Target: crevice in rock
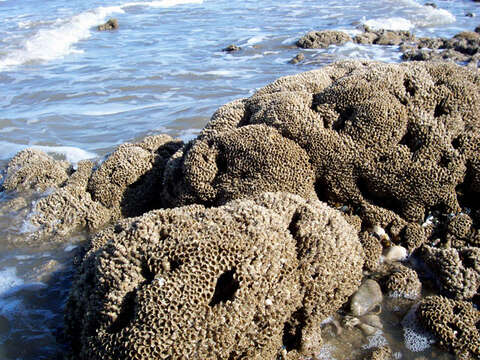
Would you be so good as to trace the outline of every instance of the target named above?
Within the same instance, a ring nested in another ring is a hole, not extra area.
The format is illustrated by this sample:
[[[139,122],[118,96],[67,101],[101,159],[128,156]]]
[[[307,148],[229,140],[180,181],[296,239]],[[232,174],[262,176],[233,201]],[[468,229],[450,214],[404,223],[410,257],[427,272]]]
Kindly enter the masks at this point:
[[[136,290],[132,290],[125,295],[122,302],[120,312],[117,317],[113,322],[108,329],[108,333],[114,334],[119,332],[130,324],[134,318],[135,314],[136,298],[137,292]]]
[[[357,180],[357,185],[360,192],[364,199],[370,203],[376,206],[381,207],[394,212],[401,215],[402,206],[401,201],[393,197],[394,196],[386,191],[382,191],[378,189],[374,189],[370,184],[367,178],[360,176]]]
[[[338,118],[332,125],[333,130],[339,131],[345,128],[346,122],[353,117],[354,117],[355,113],[355,109],[352,107],[348,107],[341,111],[337,109],[336,111],[339,112],[340,116]]]
[[[221,274],[217,281],[214,293],[212,298],[208,306],[214,306],[218,304],[227,302],[229,300],[231,301],[235,299],[235,294],[239,288],[239,281],[235,279],[236,268],[234,268]]]
[[[416,91],[415,87],[411,80],[407,78],[407,79],[404,80],[404,86],[406,91],[411,97],[415,96],[416,92]]]
[[[282,339],[283,345],[288,352],[294,350],[300,350],[302,342],[302,331],[306,324],[305,325],[306,318],[305,309],[302,307],[293,313],[291,318],[284,324],[283,334]]]
[[[422,143],[419,139],[417,139],[413,132],[409,128],[402,138],[399,143],[401,145],[406,145],[410,150],[413,153],[417,151],[421,148],[423,144]]]

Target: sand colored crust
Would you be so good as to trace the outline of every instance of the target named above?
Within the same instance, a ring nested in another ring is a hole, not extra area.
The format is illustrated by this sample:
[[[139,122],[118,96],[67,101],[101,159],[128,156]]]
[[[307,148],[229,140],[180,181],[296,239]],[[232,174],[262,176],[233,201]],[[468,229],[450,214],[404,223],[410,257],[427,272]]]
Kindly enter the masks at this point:
[[[8,191],[24,191],[29,190],[44,191],[50,188],[56,188],[60,186],[66,181],[73,170],[68,162],[56,160],[42,151],[34,149],[25,149],[15,155],[8,164],[5,179],[3,184],[3,188]]]
[[[341,45],[349,41],[352,41],[351,37],[347,34],[341,31],[323,30],[325,31],[312,31],[308,33],[298,40],[296,44],[298,47],[305,48],[325,48],[331,45]]]
[[[94,172],[88,184],[88,189],[94,200],[99,202],[104,206],[112,210],[115,218],[137,216],[149,210],[164,207],[159,195],[162,186],[164,167],[169,157],[180,148],[182,142],[173,140],[169,135],[158,135],[145,138],[142,142],[133,144],[126,143],[119,146]]]
[[[423,299],[420,303],[416,313],[423,326],[430,331],[438,338],[440,345],[456,354],[463,359],[478,359],[480,356],[480,333],[478,327],[478,323],[480,320],[480,312],[473,307],[471,303],[464,301],[451,300],[441,296],[432,296]]]
[[[440,289],[443,294],[458,300],[465,300],[472,299],[478,292],[480,285],[480,248],[474,248],[474,247],[458,249],[453,248],[443,249],[426,246],[422,249],[422,256],[425,262],[430,268],[435,275]]]
[[[362,245],[364,250],[365,256],[365,262],[364,266],[366,271],[375,271],[380,265],[381,258],[383,249],[382,245],[379,239],[373,235],[366,231],[363,231],[359,236]]]
[[[42,239],[53,234],[53,238],[62,239],[74,231],[86,228],[92,231],[96,230],[112,219],[111,211],[107,209],[99,203],[92,200],[90,194],[86,191],[88,180],[91,174],[94,164],[88,160],[79,162],[77,171],[72,174],[64,186],[58,189],[51,194],[39,200],[34,205],[34,209],[30,218],[30,223],[38,228],[34,235],[34,239]]]
[[[396,268],[384,279],[383,284],[385,289],[388,296],[393,297],[399,297],[409,299],[418,299],[421,294],[421,289],[422,285],[419,279],[417,272],[414,270],[402,265],[396,265]]]
[[[394,234],[394,240],[404,241],[410,249],[420,246],[426,239],[424,231],[419,226],[430,212],[457,213],[467,205],[478,209],[478,204],[468,204],[468,198],[474,197],[479,174],[474,164],[478,163],[480,138],[478,130],[480,105],[479,79],[478,72],[451,64],[409,63],[403,64],[384,64],[369,62],[344,61],[317,70],[280,79],[260,90],[250,98],[233,102],[219,109],[198,139],[177,154],[175,161],[170,161],[170,175],[166,175],[166,195],[173,206],[191,203],[220,204],[233,198],[249,196],[265,191],[288,190],[308,198],[312,188],[311,170],[314,172],[313,187],[318,198],[332,205],[345,205],[348,215],[359,215],[364,230],[376,223]],[[249,185],[249,189],[242,188],[244,178]],[[178,178],[185,178],[186,184],[178,184]],[[290,173],[292,165],[297,172]]]
[[[320,321],[337,310],[357,288],[362,277],[363,253],[355,233],[338,212],[317,201],[307,201],[294,195],[269,193],[252,200],[233,201],[221,207],[207,209],[197,205],[149,212],[140,217],[122,221],[116,226],[99,234],[81,267],[81,271],[73,286],[67,309],[67,322],[74,341],[74,350],[80,359],[140,359],[155,358],[194,359],[276,359],[285,346],[288,358],[302,355],[311,356],[320,349],[322,343],[318,326]]]

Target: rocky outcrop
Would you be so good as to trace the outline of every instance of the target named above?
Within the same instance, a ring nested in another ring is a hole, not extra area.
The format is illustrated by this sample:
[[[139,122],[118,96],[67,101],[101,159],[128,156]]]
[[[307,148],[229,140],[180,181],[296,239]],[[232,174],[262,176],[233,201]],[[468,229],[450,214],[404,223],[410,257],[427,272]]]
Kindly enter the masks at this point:
[[[353,40],[355,43],[362,44],[389,45],[399,45],[410,42],[415,41],[415,36],[408,31],[404,31],[380,30],[373,30],[365,26],[364,27],[364,32],[354,37]]]
[[[2,187],[8,191],[24,191],[31,190],[40,191],[45,191],[50,188],[57,188],[66,182],[73,169],[67,161],[56,160],[42,151],[34,149],[25,149],[15,155],[8,164],[4,181]]]
[[[67,308],[68,325],[78,359],[97,359],[198,358],[223,359],[244,357],[250,359],[276,359],[283,349],[288,359],[297,359],[300,355],[313,356],[321,348],[320,322],[338,309],[358,287],[362,276],[363,252],[355,232],[345,221],[339,212],[316,200],[307,201],[295,195],[266,193],[251,200],[237,200],[220,207],[205,208],[198,205],[149,212],[140,217],[123,221],[98,235],[84,261],[71,293]]]
[[[104,31],[115,30],[119,28],[118,20],[114,18],[111,18],[105,23],[98,26],[97,29],[99,31]]]
[[[32,231],[31,238],[35,241],[46,239],[60,241],[75,231],[85,229],[94,232],[112,221],[123,217],[136,216],[155,208],[164,207],[160,194],[163,182],[163,174],[167,159],[184,144],[166,135],[149,136],[137,144],[123,144],[111,154],[97,167],[92,161],[83,161],[78,164],[78,169],[74,170],[68,162],[56,160],[38,150],[27,149],[16,155],[8,164],[6,177],[3,186],[7,191],[18,192],[27,190],[48,191],[31,204],[31,212],[27,220]]]
[[[421,224],[431,214],[456,214],[469,207],[474,215],[479,205],[473,201],[477,195],[478,162],[480,143],[478,114],[480,110],[479,79],[477,72],[451,64],[412,63],[392,64],[347,61],[298,75],[282,78],[260,90],[250,98],[233,102],[222,107],[216,112],[199,137],[172,157],[166,167],[164,197],[174,206],[196,203],[207,205],[219,205],[234,198],[251,196],[266,191],[288,191],[306,198],[317,198],[343,210],[346,216],[361,218],[361,229],[367,229],[377,225],[385,229],[390,239],[403,244],[411,250],[426,242],[431,234]]]
[[[308,33],[299,39],[296,43],[298,47],[310,49],[319,48],[326,48],[331,45],[341,45],[352,40],[350,36],[344,32],[340,31],[328,30],[321,31],[312,31]]]

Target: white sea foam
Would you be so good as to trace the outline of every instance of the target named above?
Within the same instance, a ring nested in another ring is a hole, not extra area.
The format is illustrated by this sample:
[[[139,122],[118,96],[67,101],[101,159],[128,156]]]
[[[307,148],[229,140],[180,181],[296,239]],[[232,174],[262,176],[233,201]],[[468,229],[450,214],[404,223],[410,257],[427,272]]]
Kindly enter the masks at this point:
[[[0,153],[0,159],[6,160],[14,156],[18,152],[26,148],[32,148],[40,150],[50,154],[59,154],[64,156],[66,160],[74,164],[78,163],[78,161],[97,157],[98,155],[92,152],[87,151],[76,147],[68,146],[52,146],[30,145],[16,144],[4,141],[0,141],[0,148],[3,150]]]
[[[415,313],[417,308],[418,308],[418,304],[415,304],[409,311],[404,318],[401,323],[403,328],[405,343],[406,348],[413,352],[421,352],[427,350],[435,341],[435,337],[430,333],[423,329],[418,320]]]
[[[17,276],[16,271],[14,267],[8,267],[1,270],[0,271],[0,296],[4,295],[10,290],[16,286],[22,285],[25,282]]]
[[[372,19],[364,21],[363,24],[375,30],[381,29],[398,31],[401,30],[411,30],[416,27],[412,22],[407,19],[400,17],[393,17],[389,18]]]
[[[123,14],[127,8],[137,6],[152,7],[156,8],[161,7],[170,7],[185,4],[201,4],[204,0],[159,0],[161,1],[138,2],[130,2],[115,6],[100,7],[83,12],[68,19],[58,19],[52,27],[40,30],[30,37],[25,40],[20,48],[9,52],[7,56],[0,59],[0,71],[20,65],[36,61],[48,61],[66,56],[75,53],[82,53],[75,46],[79,41],[87,39],[92,35],[92,28],[97,25],[105,21],[107,17],[117,14]]]
[[[454,15],[445,9],[430,7],[432,6],[425,6],[413,0],[396,0],[395,4],[403,7],[404,8],[399,10],[402,16],[389,18],[363,19],[362,23],[374,29],[399,30],[411,30],[416,27],[423,27],[444,25],[453,23],[457,20]]]

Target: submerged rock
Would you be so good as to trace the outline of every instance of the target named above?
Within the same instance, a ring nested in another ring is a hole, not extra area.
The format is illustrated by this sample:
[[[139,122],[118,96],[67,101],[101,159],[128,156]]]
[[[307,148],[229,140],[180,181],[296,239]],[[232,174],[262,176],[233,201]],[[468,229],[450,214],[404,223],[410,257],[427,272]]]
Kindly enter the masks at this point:
[[[240,50],[242,49],[238,46],[234,44],[232,44],[222,49],[222,51],[227,52],[235,52]]]
[[[107,22],[103,24],[98,26],[97,29],[98,31],[102,31],[115,30],[119,28],[118,20],[114,18],[112,18],[107,21]]]
[[[80,359],[103,359],[198,358],[221,359],[244,357],[250,359],[276,359],[283,346],[289,359],[297,359],[300,355],[313,356],[321,349],[320,322],[338,309],[357,288],[362,277],[363,253],[355,233],[338,212],[315,200],[307,201],[297,196],[269,193],[250,200],[237,200],[220,207],[205,208],[198,205],[149,212],[140,217],[122,221],[116,226],[99,234],[81,267],[80,273],[73,285],[67,308],[67,320],[75,351]]]
[[[341,45],[347,42],[352,41],[351,37],[346,33],[341,31],[327,30],[322,31],[312,31],[308,33],[298,40],[296,44],[298,47],[305,48],[326,48],[331,45]]]
[[[350,309],[353,315],[357,316],[361,316],[365,315],[381,304],[383,297],[381,289],[379,285],[376,281],[371,279],[366,279],[363,283],[358,290],[353,296],[350,302]]]
[[[290,64],[296,64],[303,61],[305,58],[304,54],[302,53],[300,53],[298,54],[289,61]]]

